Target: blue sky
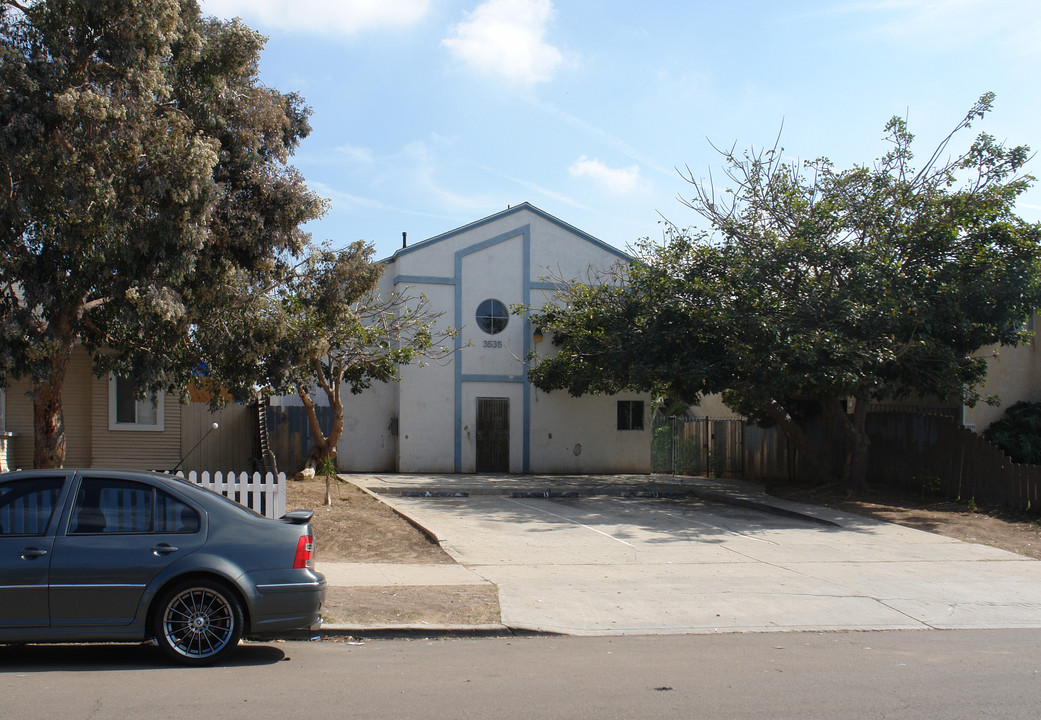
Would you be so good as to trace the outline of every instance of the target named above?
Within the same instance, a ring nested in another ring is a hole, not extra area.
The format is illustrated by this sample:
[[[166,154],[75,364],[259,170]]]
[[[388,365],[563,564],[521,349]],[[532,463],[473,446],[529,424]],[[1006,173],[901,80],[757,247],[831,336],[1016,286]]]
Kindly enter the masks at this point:
[[[262,80],[284,92],[299,91],[313,109],[312,132],[292,160],[312,188],[331,202],[327,216],[308,225],[316,241],[342,246],[359,238],[372,242],[381,258],[400,248],[402,231],[417,242],[526,201],[623,250],[640,237],[660,237],[662,216],[682,227],[701,223],[676,197],[692,195],[676,169],[689,167],[696,177],[719,176],[720,160],[711,145],[742,148],[772,144],[783,124],[781,143],[791,160],[828,156],[839,168],[868,163],[886,152],[882,128],[893,114],[907,116],[922,161],[985,90],[997,93],[995,112],[974,126],[956,147],[963,149],[980,130],[1006,142],[1041,149],[1041,2],[1032,0],[732,0],[728,2],[628,0],[201,0],[204,13],[241,19],[270,38],[262,60]],[[1041,190],[1034,189],[1020,201],[1019,213],[1029,220],[1041,220]],[[1041,177],[1041,157],[1028,168]]]

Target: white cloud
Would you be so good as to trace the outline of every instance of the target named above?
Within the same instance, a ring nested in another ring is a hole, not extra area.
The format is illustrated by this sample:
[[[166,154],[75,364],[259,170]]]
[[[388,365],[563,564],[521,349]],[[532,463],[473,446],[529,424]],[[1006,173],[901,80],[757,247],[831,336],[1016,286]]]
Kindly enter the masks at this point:
[[[480,169],[486,172],[502,178],[519,185],[526,189],[551,199],[559,203],[587,211],[590,209],[572,198],[563,194],[544,187],[533,182],[503,173],[488,166],[480,165]]]
[[[1041,17],[1037,0],[1004,0],[999,3],[992,0],[855,0],[830,6],[820,14],[831,15],[848,15],[859,14],[866,19],[857,21],[864,29],[906,42],[910,41],[929,48],[963,52],[985,38],[1000,38],[1002,48],[1014,54],[1028,55],[1038,53],[1037,36],[1041,29]]]
[[[371,165],[375,161],[371,148],[355,146],[348,144],[344,144],[331,149],[328,153],[329,159],[336,162],[345,162],[363,165]]]
[[[544,41],[547,26],[555,12],[552,0],[488,0],[467,15],[467,19],[453,27],[453,36],[443,40],[442,45],[470,67],[485,74],[502,76],[512,81],[530,84],[551,80],[554,71],[565,61],[562,51]]]
[[[421,193],[421,197],[432,198],[436,204],[453,212],[477,212],[488,205],[489,198],[457,193],[447,188],[440,179],[442,173],[436,153],[422,139],[407,144],[400,154],[403,159],[405,182],[414,187]],[[435,139],[435,150],[436,143],[441,141]]]
[[[370,29],[410,25],[422,19],[429,9],[430,0],[202,0],[200,4],[204,13],[224,18],[240,17],[267,27],[321,34],[353,34]]]
[[[589,177],[606,188],[610,192],[614,194],[625,194],[637,189],[643,184],[639,167],[635,165],[625,168],[611,168],[596,159],[590,159],[583,155],[570,166],[569,173],[574,177]]]

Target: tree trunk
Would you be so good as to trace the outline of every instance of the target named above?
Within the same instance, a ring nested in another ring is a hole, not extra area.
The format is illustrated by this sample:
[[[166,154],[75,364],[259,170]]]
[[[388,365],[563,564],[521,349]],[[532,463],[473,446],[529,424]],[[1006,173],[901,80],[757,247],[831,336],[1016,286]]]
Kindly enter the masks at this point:
[[[302,402],[306,412],[313,440],[304,464],[304,470],[315,470],[325,456],[326,440],[317,417],[317,413],[314,403],[305,387],[297,382],[297,392]]]
[[[330,404],[333,415],[331,428],[327,437],[323,432],[317,416],[316,406],[304,386],[297,384],[298,395],[301,399],[306,411],[313,440],[304,464],[305,469],[316,470],[328,457],[336,461],[337,453],[336,446],[342,434],[344,426],[342,403],[337,394],[329,396]]]
[[[838,398],[830,398],[823,402],[824,412],[839,425],[845,436],[848,444],[845,464],[842,476],[843,483],[850,496],[866,490],[867,480],[867,463],[870,444],[870,440],[866,432],[866,417],[868,404],[867,400],[855,399],[854,412],[849,413],[844,410]]]
[[[71,354],[71,343],[52,358],[49,376],[46,380],[37,380],[33,387],[34,452],[33,468],[62,468],[65,460],[66,440],[63,412],[62,394],[66,373]]]

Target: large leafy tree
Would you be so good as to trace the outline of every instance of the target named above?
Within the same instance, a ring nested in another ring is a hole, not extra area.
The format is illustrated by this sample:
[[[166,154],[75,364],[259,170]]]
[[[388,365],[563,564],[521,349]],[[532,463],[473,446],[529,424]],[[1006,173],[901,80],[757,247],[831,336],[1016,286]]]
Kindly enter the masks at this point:
[[[65,456],[61,392],[73,345],[83,343],[98,375],[111,371],[134,382],[142,393],[180,389],[214,357],[228,357],[241,339],[231,335],[232,318],[258,291],[284,281],[309,239],[300,224],[321,214],[324,202],[308,190],[287,159],[308,130],[308,110],[297,96],[262,86],[258,79],[258,59],[265,39],[240,23],[202,18],[195,0],[0,0],[0,386],[17,377],[30,380],[34,404],[35,466],[60,466]],[[255,379],[243,371],[235,390],[243,391]]]
[[[557,355],[537,360],[530,376],[543,389],[564,388],[575,394],[626,389],[662,389],[690,401],[721,391],[727,405],[751,418],[776,422],[825,479],[844,478],[854,490],[865,484],[869,443],[864,420],[869,403],[918,395],[974,404],[986,374],[986,362],[975,351],[991,343],[1014,344],[1026,339],[1023,322],[1041,303],[1041,227],[1016,217],[1013,204],[1033,179],[1019,174],[1029,155],[1026,147],[1007,148],[983,133],[962,153],[948,158],[951,140],[990,110],[994,96],[985,94],[918,170],[913,167],[912,137],[903,119],[893,118],[886,127],[890,151],[874,164],[838,171],[825,158],[800,164],[783,161],[780,149],[723,154],[727,185],[720,189],[687,173],[695,194],[686,204],[709,223],[712,233],[670,226],[662,243],[642,242],[636,262],[612,272],[601,284],[568,284],[559,301],[535,313],[532,321],[553,332]],[[821,411],[846,442],[823,445],[809,441],[798,420],[800,413]]]

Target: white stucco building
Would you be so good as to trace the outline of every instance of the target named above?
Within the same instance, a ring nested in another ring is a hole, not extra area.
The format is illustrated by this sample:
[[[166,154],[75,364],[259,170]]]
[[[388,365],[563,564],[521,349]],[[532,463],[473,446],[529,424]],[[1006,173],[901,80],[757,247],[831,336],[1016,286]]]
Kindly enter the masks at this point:
[[[445,362],[403,368],[401,383],[378,384],[360,395],[345,397],[345,430],[337,448],[339,466],[345,471],[363,472],[382,471],[458,473],[491,472],[544,473],[649,472],[651,409],[648,397],[637,394],[572,398],[565,391],[541,392],[529,383],[523,360],[531,350],[551,351],[550,337],[541,338],[524,318],[509,313],[511,304],[539,306],[551,298],[555,287],[550,279],[588,279],[591,270],[630,260],[624,253],[526,203],[402,249],[387,260],[380,291],[427,296],[435,310],[444,311],[443,323],[460,331],[456,352]]]

